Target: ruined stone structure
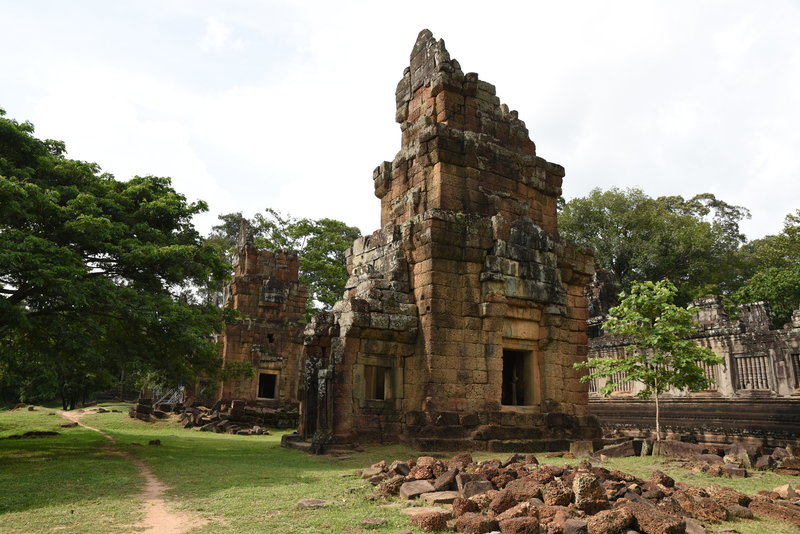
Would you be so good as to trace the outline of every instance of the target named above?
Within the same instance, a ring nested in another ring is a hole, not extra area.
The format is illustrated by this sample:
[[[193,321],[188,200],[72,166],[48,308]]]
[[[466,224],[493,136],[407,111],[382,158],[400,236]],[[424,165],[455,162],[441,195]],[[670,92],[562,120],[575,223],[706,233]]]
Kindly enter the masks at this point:
[[[571,364],[585,359],[587,349],[585,288],[594,272],[592,258],[559,239],[555,207],[564,175],[563,167],[540,158],[523,122],[497,98],[494,87],[473,73],[464,74],[456,60],[451,59],[443,43],[426,30],[420,33],[396,93],[396,120],[401,124],[402,147],[393,161],[380,164],[373,174],[375,193],[381,201],[381,230],[356,240],[348,255],[349,278],[344,296],[330,313],[318,315],[306,331],[300,437],[313,441],[317,451],[328,444],[403,440],[428,449],[538,450],[563,447],[567,439],[598,438],[600,429],[587,412],[588,391]]]
[[[779,330],[771,329],[772,321],[769,306],[762,302],[741,306],[739,320],[730,320],[720,297],[708,297],[693,302],[700,310],[697,320],[701,326],[696,341],[712,350],[724,359],[723,364],[705,368],[705,373],[716,382],[710,390],[692,393],[672,391],[661,405],[661,424],[680,434],[692,434],[702,441],[728,442],[740,435],[767,438],[771,444],[779,444],[800,438],[800,310],[795,311],[792,323]],[[633,398],[642,385],[625,381],[609,399],[603,398],[596,393],[603,384],[597,380],[591,384],[590,409],[600,418],[604,428],[621,430],[637,435],[649,432],[654,422],[654,408],[652,402]],[[590,339],[590,357],[624,357],[624,340],[617,336],[603,335]]]
[[[299,361],[303,348],[303,320],[308,291],[298,280],[298,258],[296,252],[259,250],[254,244],[247,227],[243,225],[237,244],[237,261],[234,267],[234,276],[225,292],[225,306],[239,311],[238,321],[226,323],[221,345],[223,359],[226,367],[237,361],[252,364],[255,377],[224,381],[219,392],[221,400],[230,406],[233,400],[245,401],[249,404],[273,409],[290,410],[298,405]]]

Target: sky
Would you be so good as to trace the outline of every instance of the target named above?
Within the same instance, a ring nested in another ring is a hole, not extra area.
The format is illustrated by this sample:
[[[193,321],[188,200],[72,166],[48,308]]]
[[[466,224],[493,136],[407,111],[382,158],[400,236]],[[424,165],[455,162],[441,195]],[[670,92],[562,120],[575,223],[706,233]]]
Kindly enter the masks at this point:
[[[299,217],[340,219],[370,234],[379,227],[379,201],[373,194],[372,170],[384,160],[391,161],[400,147],[400,127],[394,120],[394,93],[419,30],[429,28],[464,69],[497,86],[497,95],[526,122],[541,157],[566,167],[563,191],[566,199],[587,195],[594,188],[639,187],[652,196],[712,193],[728,203],[749,207],[753,217],[741,226],[750,239],[780,232],[784,216],[800,207],[800,2],[790,0],[558,1],[417,1],[121,0],[0,0],[0,105],[10,117],[35,124],[37,137],[66,141],[69,157],[95,162],[119,179],[148,174],[172,177],[174,187],[192,201],[204,199],[210,211],[195,220],[200,230],[207,233],[219,214],[240,211],[247,217],[270,206]]]

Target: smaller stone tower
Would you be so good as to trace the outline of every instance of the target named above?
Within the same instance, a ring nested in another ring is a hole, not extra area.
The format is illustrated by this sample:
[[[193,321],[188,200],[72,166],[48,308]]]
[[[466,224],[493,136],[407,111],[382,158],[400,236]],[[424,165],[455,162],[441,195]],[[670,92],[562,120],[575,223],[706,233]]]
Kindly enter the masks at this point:
[[[302,323],[308,294],[307,288],[298,282],[299,265],[297,253],[292,251],[269,251],[256,249],[249,227],[243,223],[237,245],[237,262],[234,266],[234,277],[225,290],[225,306],[237,310],[240,315],[237,321],[226,324],[222,342],[223,363],[246,362],[253,365],[254,378],[225,381],[221,386],[220,398],[226,401],[238,399],[273,407],[291,408],[297,406],[297,386],[299,381],[298,362],[303,349],[302,333],[304,327]]]

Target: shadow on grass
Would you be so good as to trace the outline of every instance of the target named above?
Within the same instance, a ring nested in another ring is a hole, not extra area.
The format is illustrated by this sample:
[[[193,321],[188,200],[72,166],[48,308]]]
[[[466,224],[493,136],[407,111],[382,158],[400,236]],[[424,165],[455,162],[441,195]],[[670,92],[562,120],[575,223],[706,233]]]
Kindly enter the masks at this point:
[[[134,466],[127,460],[104,449],[108,442],[98,434],[82,428],[67,429],[59,428],[60,435],[51,437],[0,441],[0,514],[24,511],[42,507],[57,506],[79,506],[84,502],[115,496],[126,497],[138,491],[142,484]]]

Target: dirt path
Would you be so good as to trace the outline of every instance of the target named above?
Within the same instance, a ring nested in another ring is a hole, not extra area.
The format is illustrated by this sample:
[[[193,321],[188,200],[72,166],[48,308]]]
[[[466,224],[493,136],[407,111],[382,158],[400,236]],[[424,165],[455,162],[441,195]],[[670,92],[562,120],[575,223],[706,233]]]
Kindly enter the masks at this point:
[[[145,533],[152,534],[183,534],[209,522],[203,518],[190,513],[171,510],[162,495],[168,487],[160,481],[143,461],[116,447],[116,440],[109,434],[85,424],[80,421],[81,417],[90,412],[80,409],[74,412],[60,412],[61,416],[87,429],[97,432],[106,438],[111,444],[108,450],[129,460],[136,466],[139,473],[146,481],[145,488],[139,496],[145,510],[145,517],[140,523],[136,524],[137,530],[143,528]]]

